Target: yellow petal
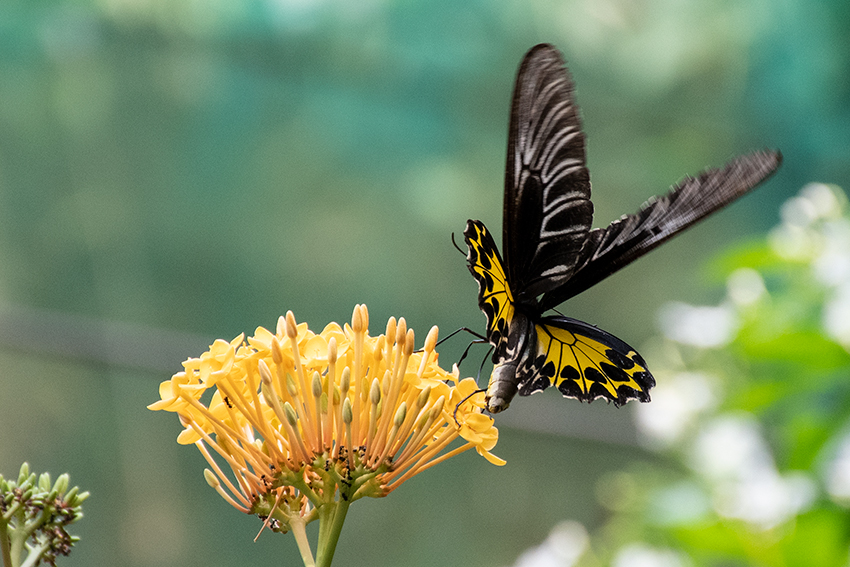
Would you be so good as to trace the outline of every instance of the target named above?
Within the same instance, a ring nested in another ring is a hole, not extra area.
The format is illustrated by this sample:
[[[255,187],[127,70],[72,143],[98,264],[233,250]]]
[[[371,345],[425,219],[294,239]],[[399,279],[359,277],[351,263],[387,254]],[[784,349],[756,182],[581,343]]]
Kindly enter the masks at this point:
[[[189,445],[194,443],[201,439],[201,436],[191,428],[184,429],[178,436],[177,442],[182,445]]]
[[[504,466],[506,463],[506,461],[494,455],[488,451],[482,449],[478,447],[475,448],[477,452],[491,463],[498,466]]]
[[[302,350],[301,354],[307,361],[307,366],[323,362],[327,363],[328,347],[327,341],[322,335],[315,335],[306,341]]]

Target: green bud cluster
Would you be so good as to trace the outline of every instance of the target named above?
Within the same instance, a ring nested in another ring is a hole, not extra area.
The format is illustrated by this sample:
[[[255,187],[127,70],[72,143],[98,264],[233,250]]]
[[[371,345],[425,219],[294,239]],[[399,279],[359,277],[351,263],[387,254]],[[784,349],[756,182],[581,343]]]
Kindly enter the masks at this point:
[[[83,517],[81,503],[90,496],[88,492],[80,493],[78,487],[69,488],[69,477],[67,473],[60,475],[53,484],[49,472],[38,475],[30,472],[28,463],[24,463],[16,480],[6,479],[0,474],[0,552],[5,566],[10,567],[45,564],[54,565],[57,557],[68,555],[73,545],[80,539],[67,533],[66,527]]]

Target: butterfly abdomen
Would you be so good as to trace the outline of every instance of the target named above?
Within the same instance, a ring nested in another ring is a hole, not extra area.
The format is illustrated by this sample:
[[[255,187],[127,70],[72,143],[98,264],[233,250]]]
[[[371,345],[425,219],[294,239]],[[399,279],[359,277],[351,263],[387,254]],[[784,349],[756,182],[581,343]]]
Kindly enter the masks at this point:
[[[521,310],[516,310],[500,348],[495,351],[493,358],[494,366],[488,386],[485,398],[486,409],[491,413],[498,413],[507,409],[517,392],[521,382],[521,376],[517,369],[526,366],[526,359],[530,353],[534,352],[534,342],[535,338],[533,334],[534,324]]]
[[[518,361],[514,360],[502,364],[498,364],[494,367],[486,393],[485,400],[487,411],[494,414],[503,411],[509,407],[511,401],[518,391],[518,384],[517,375]]]

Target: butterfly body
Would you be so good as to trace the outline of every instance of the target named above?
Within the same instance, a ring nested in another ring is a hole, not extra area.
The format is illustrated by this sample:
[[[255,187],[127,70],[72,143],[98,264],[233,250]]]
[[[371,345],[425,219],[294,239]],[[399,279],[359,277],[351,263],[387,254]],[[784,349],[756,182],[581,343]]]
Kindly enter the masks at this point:
[[[564,316],[544,316],[545,312],[585,290],[714,211],[742,195],[769,176],[782,161],[779,152],[757,152],[734,159],[723,168],[706,170],[695,178],[687,177],[665,196],[648,201],[637,213],[621,217],[603,229],[591,229],[593,207],[590,197],[590,178],[585,163],[585,140],[573,95],[573,84],[558,50],[542,43],[528,51],[518,72],[512,103],[505,184],[503,230],[504,260],[484,223],[469,219],[465,231],[468,267],[479,286],[479,306],[487,318],[487,338],[493,347],[494,367],[486,394],[488,412],[495,413],[506,409],[515,395],[528,395],[554,385],[563,395],[585,401],[604,398],[619,406],[631,399],[650,401],[649,390],[656,383],[641,356],[628,344],[595,326]]]

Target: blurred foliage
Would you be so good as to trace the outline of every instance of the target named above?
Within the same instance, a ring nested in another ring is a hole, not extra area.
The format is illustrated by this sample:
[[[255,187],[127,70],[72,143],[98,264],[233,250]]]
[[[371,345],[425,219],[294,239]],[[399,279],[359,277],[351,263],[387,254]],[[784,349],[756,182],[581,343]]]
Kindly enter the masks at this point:
[[[578,561],[558,565],[635,565],[660,566],[831,566],[847,564],[850,547],[850,261],[850,216],[843,194],[837,187],[811,183],[783,206],[783,222],[764,239],[725,254],[714,265],[728,274],[726,298],[716,307],[675,306],[677,317],[665,325],[665,335],[647,354],[659,382],[651,403],[638,408],[637,421],[647,445],[662,458],[656,462],[638,460],[622,471],[606,475],[597,485],[597,497],[612,515],[590,540],[590,550]],[[711,326],[711,311],[729,314],[720,337]]]

